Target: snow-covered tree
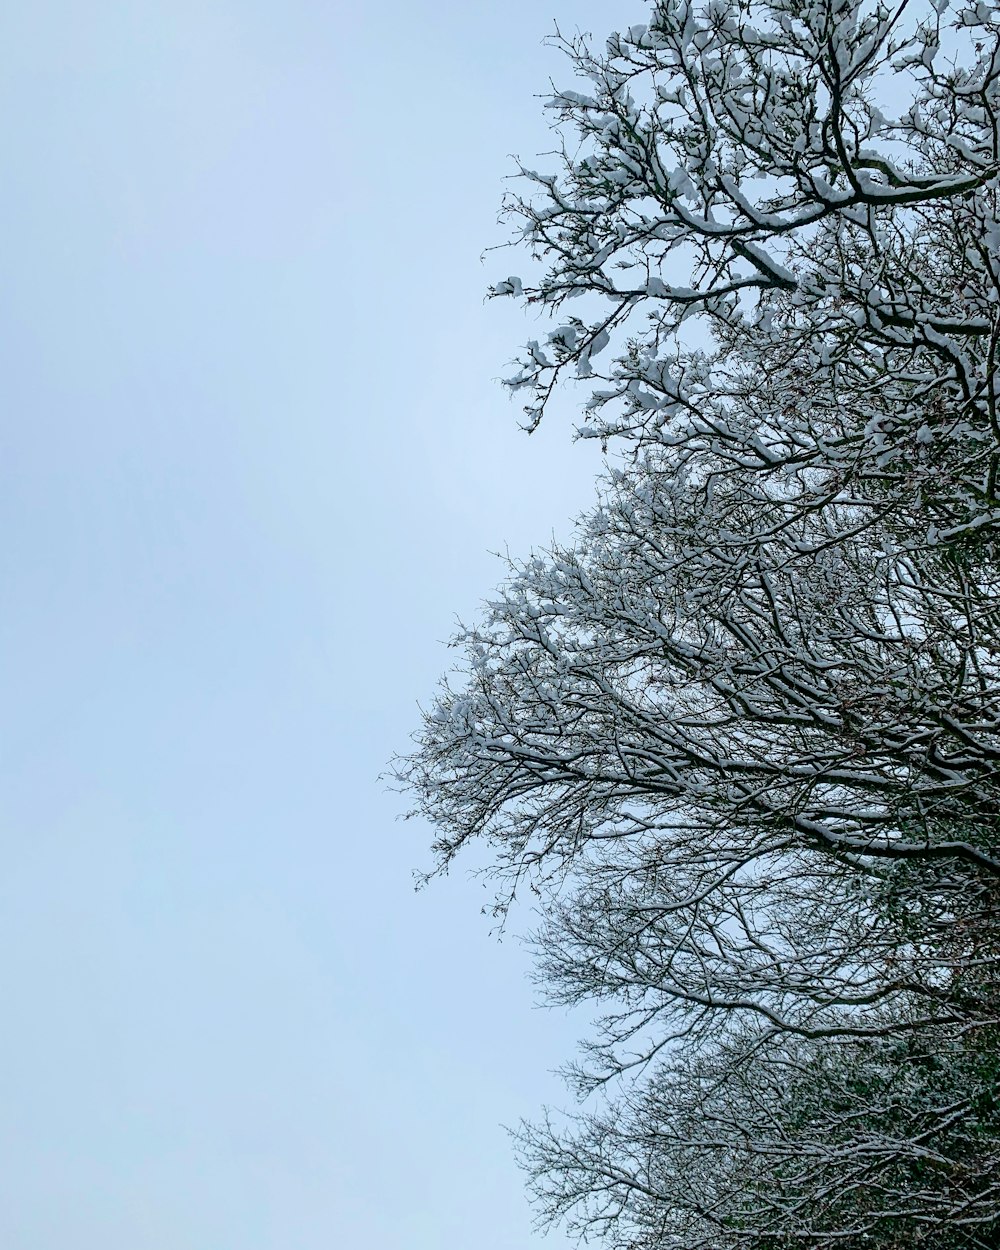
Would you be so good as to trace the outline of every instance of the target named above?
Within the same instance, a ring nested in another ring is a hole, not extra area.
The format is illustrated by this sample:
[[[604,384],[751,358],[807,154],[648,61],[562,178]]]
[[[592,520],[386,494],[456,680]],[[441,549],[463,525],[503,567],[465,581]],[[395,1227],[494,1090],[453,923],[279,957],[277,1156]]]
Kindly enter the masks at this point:
[[[970,1049],[953,1042],[928,1049],[906,1039],[823,1042],[769,1038],[747,1033],[709,1054],[682,1050],[612,1108],[592,1112],[556,1129],[550,1121],[523,1129],[518,1142],[544,1218],[566,1217],[573,1231],[622,1250],[685,1246],[702,1250],[777,1247],[932,1247],[936,1250],[993,1250],[1000,1236],[1000,1110],[995,1049]]]
[[[583,387],[583,433],[622,452],[575,544],[518,563],[483,621],[457,638],[465,660],[426,717],[416,750],[398,771],[437,830],[441,867],[474,838],[491,843],[502,904],[523,881],[538,894],[540,978],[555,1001],[599,1003],[602,1017],[574,1079],[610,1100],[579,1132],[527,1133],[527,1156],[548,1210],[628,1247],[837,1244],[989,1244],[1000,1217],[1000,1133],[990,1095],[1000,1010],[1000,512],[996,350],[1000,334],[1000,13],[992,7],[823,0],[704,4],[655,0],[647,23],[612,37],[600,55],[582,39],[559,40],[588,89],[553,97],[560,143],[555,173],[521,170],[531,189],[507,204],[539,272],[495,286],[557,319],[545,342],[531,341],[509,386],[526,396],[529,429],[563,382]]]
[[[720,3],[699,8],[685,2],[654,3],[649,23],[612,37],[603,56],[580,39],[561,41],[588,92],[562,91],[552,101],[563,143],[554,172],[522,171],[533,194],[512,196],[506,210],[540,266],[535,282],[511,277],[493,288],[557,315],[544,344],[532,340],[509,386],[526,395],[529,425],[540,419],[549,396],[563,380],[585,387],[587,418],[580,433],[700,449],[708,444],[743,476],[753,473],[800,489],[802,506],[859,493],[866,509],[897,505],[929,542],[976,533],[996,520],[998,228],[1000,25],[991,6],[870,5],[853,0]],[[694,318],[714,331],[716,352],[684,351],[684,325]],[[747,409],[748,423],[731,428],[732,402]]]

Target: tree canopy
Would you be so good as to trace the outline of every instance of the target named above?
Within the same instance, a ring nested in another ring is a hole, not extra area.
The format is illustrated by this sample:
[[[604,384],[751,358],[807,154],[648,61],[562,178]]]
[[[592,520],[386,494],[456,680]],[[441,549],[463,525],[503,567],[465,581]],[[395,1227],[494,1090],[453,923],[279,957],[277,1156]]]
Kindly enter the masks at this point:
[[[586,91],[559,91],[551,101],[559,143],[553,173],[520,168],[525,189],[505,205],[535,269],[492,288],[553,315],[555,329],[528,344],[508,387],[523,397],[530,430],[560,386],[582,388],[582,434],[614,450],[598,507],[580,522],[576,540],[516,563],[482,620],[454,640],[462,655],[397,773],[436,828],[439,869],[475,838],[490,843],[501,908],[524,883],[538,900],[538,978],[553,1001],[596,1004],[600,1017],[571,1078],[597,1109],[521,1130],[520,1143],[542,1214],[616,1247],[992,1245],[1000,1232],[997,1044],[1000,1039],[1000,654],[997,345],[1000,334],[1000,11],[984,4],[876,4],[842,0],[694,4],[655,0],[644,23],[612,36],[601,53],[585,37],[555,37]]]

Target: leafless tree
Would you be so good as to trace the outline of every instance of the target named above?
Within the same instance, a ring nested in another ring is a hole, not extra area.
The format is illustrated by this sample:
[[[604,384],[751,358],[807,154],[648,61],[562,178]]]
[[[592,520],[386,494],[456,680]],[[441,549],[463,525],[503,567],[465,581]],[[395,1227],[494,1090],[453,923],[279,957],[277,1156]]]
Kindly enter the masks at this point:
[[[397,773],[438,830],[439,867],[475,838],[491,844],[502,907],[523,882],[539,896],[539,977],[555,1001],[600,1003],[601,1017],[574,1079],[607,1104],[576,1129],[526,1130],[522,1142],[546,1212],[626,1247],[908,1244],[992,1244],[1000,1218],[1000,1132],[992,1100],[1000,1007],[1000,612],[998,600],[996,351],[1000,327],[999,129],[1000,23],[990,6],[864,4],[854,0],[694,5],[656,0],[648,23],[613,37],[600,55],[581,38],[558,40],[589,89],[553,98],[561,142],[553,175],[521,169],[532,190],[507,206],[541,269],[534,282],[511,277],[494,287],[559,317],[545,343],[531,342],[509,386],[526,395],[529,429],[564,380],[585,388],[584,433],[620,448],[597,510],[581,522],[577,542],[518,563],[483,620],[455,639],[464,657]],[[711,347],[691,345],[692,318],[712,333]]]

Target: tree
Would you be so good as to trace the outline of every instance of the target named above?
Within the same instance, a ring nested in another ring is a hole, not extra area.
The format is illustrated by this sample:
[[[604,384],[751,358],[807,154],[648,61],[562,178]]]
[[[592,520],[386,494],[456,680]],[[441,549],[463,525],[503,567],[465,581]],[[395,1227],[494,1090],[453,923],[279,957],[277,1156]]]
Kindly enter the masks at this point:
[[[526,395],[529,429],[570,375],[587,390],[583,433],[625,450],[575,545],[518,564],[483,622],[458,637],[466,667],[440,695],[400,776],[437,828],[440,867],[474,837],[491,842],[504,905],[522,881],[538,892],[540,977],[556,1000],[601,1002],[604,1014],[577,1075],[582,1090],[605,1089],[611,1104],[577,1135],[526,1135],[529,1163],[555,1216],[577,1209],[616,1246],[843,1244],[872,1235],[891,1245],[993,1234],[1000,1212],[996,1117],[989,1101],[1000,996],[1000,608],[998,604],[996,348],[1000,331],[1000,227],[998,223],[1000,24],[987,6],[899,8],[845,1],[689,5],[670,0],[596,54],[583,39],[558,40],[590,91],[557,93],[552,103],[563,139],[555,175],[522,170],[534,190],[507,205],[543,271],[534,283],[511,277],[494,288],[560,316],[545,344],[533,340],[509,386]],[[910,77],[910,100],[890,111],[884,80],[891,69]],[[712,332],[711,350],[686,339],[692,317]]]
[[[551,1219],[567,1216],[574,1232],[599,1237],[614,1248],[685,1246],[716,1250],[720,1247],[863,1246],[932,1246],[939,1250],[995,1247],[1000,1229],[996,1184],[1000,1130],[996,1092],[996,1057],[951,1044],[928,1050],[903,1039],[813,1043],[795,1039],[765,1040],[759,1034],[745,1034],[711,1054],[683,1051],[615,1105],[556,1129],[550,1121],[523,1131],[519,1143],[543,1214]]]

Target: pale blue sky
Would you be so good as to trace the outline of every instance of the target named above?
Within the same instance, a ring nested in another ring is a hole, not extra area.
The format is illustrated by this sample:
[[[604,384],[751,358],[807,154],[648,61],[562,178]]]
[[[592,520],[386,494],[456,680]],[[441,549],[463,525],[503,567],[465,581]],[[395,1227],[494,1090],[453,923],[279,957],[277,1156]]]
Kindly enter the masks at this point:
[[[0,1245],[11,1250],[467,1250],[534,1245],[520,1182],[500,1126],[562,1095],[546,1072],[568,1056],[575,1030],[562,1016],[534,1010],[521,953],[490,938],[482,886],[460,875],[415,897],[410,870],[426,864],[427,830],[393,822],[401,803],[375,781],[389,753],[402,746],[448,657],[441,645],[457,612],[469,617],[501,573],[489,550],[527,551],[591,500],[596,448],[571,443],[568,420],[527,440],[494,380],[530,328],[515,309],[481,303],[486,282],[520,267],[504,254],[480,264],[513,150],[531,156],[550,142],[537,98],[563,63],[540,43],[554,18],[600,31],[644,16],[640,0],[514,0],[480,6],[412,1],[350,6],[330,0],[30,1],[0,14],[0,468],[3,869],[0,873]]]

